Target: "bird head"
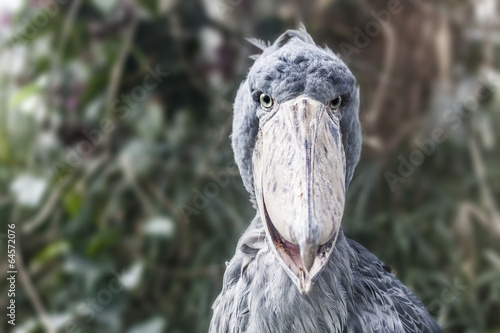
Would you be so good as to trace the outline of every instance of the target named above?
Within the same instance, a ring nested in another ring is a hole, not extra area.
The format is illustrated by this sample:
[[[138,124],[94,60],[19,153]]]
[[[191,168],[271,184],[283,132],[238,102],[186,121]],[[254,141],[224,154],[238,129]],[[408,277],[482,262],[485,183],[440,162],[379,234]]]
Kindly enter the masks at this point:
[[[298,30],[287,30],[272,45],[256,40],[249,40],[264,51],[258,57],[238,90],[234,108],[232,144],[236,160],[245,185],[264,225],[268,242],[279,262],[302,294],[308,293],[335,249],[336,240],[340,232],[347,188],[359,158],[361,146],[361,132],[358,117],[359,93],[354,76],[340,58],[327,48],[318,47],[302,25]]]

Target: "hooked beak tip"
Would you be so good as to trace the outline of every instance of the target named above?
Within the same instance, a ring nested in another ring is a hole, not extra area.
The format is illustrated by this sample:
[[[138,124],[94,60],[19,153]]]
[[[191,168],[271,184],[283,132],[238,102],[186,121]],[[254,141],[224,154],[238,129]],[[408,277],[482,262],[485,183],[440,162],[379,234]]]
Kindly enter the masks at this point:
[[[308,272],[310,271],[314,263],[316,256],[318,248],[318,246],[317,242],[313,243],[307,242],[307,241],[302,244],[300,244],[300,253],[301,257],[304,267],[307,271]]]

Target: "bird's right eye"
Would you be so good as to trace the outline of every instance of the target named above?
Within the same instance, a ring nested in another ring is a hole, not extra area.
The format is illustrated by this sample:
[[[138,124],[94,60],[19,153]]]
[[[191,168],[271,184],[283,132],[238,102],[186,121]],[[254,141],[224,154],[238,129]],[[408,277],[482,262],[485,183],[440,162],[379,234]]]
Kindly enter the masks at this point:
[[[273,104],[273,100],[269,95],[262,93],[261,93],[259,97],[259,99],[261,106],[267,109],[271,108]]]

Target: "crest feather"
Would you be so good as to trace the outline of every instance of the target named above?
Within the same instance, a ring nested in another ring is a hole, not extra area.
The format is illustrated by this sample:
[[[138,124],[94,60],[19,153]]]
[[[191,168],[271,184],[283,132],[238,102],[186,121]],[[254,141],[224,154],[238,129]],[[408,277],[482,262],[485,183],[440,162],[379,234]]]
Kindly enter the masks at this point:
[[[270,46],[271,46],[271,44],[268,40],[268,42],[266,42],[260,39],[254,38],[245,38],[248,42],[255,46],[263,51]]]
[[[260,39],[254,38],[244,38],[251,44],[263,51],[271,47],[278,48],[284,46],[287,42],[293,38],[298,38],[304,42],[309,43],[315,45],[314,41],[310,35],[308,34],[305,26],[303,23],[299,23],[297,30],[290,29],[286,31],[281,35],[277,39],[274,43],[264,41]],[[255,60],[261,55],[259,53],[254,55],[250,55],[249,58]]]

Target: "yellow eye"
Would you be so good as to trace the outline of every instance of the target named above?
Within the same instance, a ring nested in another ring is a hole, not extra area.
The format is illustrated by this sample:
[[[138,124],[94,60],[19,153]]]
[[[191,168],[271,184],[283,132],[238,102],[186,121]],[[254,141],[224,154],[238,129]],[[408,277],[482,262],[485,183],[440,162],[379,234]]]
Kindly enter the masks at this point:
[[[338,110],[342,104],[342,98],[343,97],[339,96],[337,97],[331,101],[329,105],[332,110]]]
[[[261,106],[267,109],[272,107],[273,103],[273,99],[268,95],[263,93],[261,95],[260,93],[259,99]]]

